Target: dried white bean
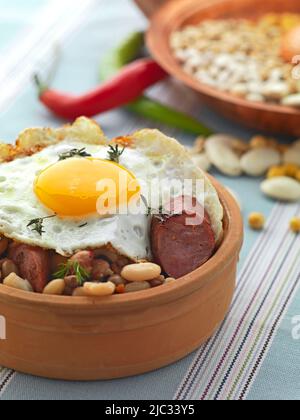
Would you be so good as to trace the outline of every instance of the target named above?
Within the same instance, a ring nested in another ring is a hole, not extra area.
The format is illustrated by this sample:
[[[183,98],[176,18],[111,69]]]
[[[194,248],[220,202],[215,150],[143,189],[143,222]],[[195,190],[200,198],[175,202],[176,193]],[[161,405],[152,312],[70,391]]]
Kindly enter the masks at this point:
[[[87,296],[85,292],[84,287],[79,287],[75,289],[72,296],[75,297],[83,297]]]
[[[285,97],[289,94],[289,87],[287,83],[285,82],[269,82],[264,85],[261,91],[261,92],[265,97],[276,100],[280,100]]]
[[[284,76],[283,69],[279,68],[275,68],[270,71],[269,80],[273,82],[280,82]]]
[[[174,278],[168,278],[165,280],[165,284],[171,284],[176,282],[176,279]]]
[[[248,101],[255,102],[263,102],[264,100],[264,99],[263,95],[256,93],[252,93],[248,94],[246,98]]]
[[[233,149],[234,145],[237,140],[233,137],[224,135],[216,135],[210,137],[206,142],[205,148],[209,159],[214,166],[221,172],[227,175],[232,176],[239,176],[242,174],[242,170],[239,157],[237,153],[235,153]]]
[[[289,95],[284,98],[283,97],[282,104],[286,106],[296,107],[300,107],[300,94],[292,94],[294,95]]]
[[[88,282],[84,284],[84,292],[86,296],[95,297],[100,297],[109,296],[114,294],[116,288],[115,284],[111,282],[103,283],[90,283]]]
[[[283,156],[284,163],[291,164],[295,164],[299,166],[300,166],[300,146],[296,147],[293,147],[289,149],[284,153],[284,158]]]
[[[295,202],[300,200],[300,183],[293,179],[289,177],[276,177],[278,178],[273,178],[265,180],[261,185],[262,192],[268,196],[274,199],[282,201],[286,201]]]
[[[204,171],[208,172],[209,171],[211,167],[211,163],[208,157],[207,153],[202,153],[200,154],[194,154],[192,157],[192,158],[194,162],[198,167]]]
[[[247,85],[248,92],[251,94],[261,95],[262,89],[263,89],[263,85],[261,83],[255,82],[249,82]]]
[[[31,285],[28,281],[23,279],[14,273],[12,273],[4,279],[3,284],[6,286],[17,289],[22,290],[28,292],[33,292],[33,289]]]
[[[234,84],[234,85],[230,90],[231,93],[235,95],[243,97],[247,95],[248,93],[247,85],[244,83],[236,83],[238,84]]]
[[[65,289],[65,281],[62,279],[57,279],[52,281],[44,288],[43,293],[43,294],[48,295],[57,295],[59,296],[63,294]]]
[[[207,20],[198,25],[177,31],[171,37],[170,43],[175,55],[187,71],[201,82],[223,91],[228,91],[240,97],[244,97],[250,101],[263,102],[285,103],[292,106],[300,106],[300,85],[295,82],[291,83],[291,65],[284,62],[278,53],[282,39],[281,31],[275,27],[269,31],[265,31],[265,25],[258,22],[257,31],[250,30],[248,22],[241,20],[223,20],[217,21]],[[238,84],[249,83],[246,89]],[[193,54],[186,55],[186,51],[193,51]],[[187,66],[188,60],[193,64],[193,66]],[[298,92],[297,96],[292,94]]]
[[[1,270],[2,278],[6,278],[8,276],[12,273],[19,275],[19,271],[17,266],[16,265],[12,260],[7,259],[3,262]]]
[[[139,264],[134,264],[128,265],[124,267],[121,273],[121,276],[126,280],[132,282],[138,282],[149,281],[155,279],[161,275],[161,267],[156,264],[150,263],[141,263]]]
[[[221,68],[227,67],[231,62],[232,58],[229,54],[221,54],[217,56],[215,60],[215,65]]]
[[[179,60],[184,62],[187,58],[187,53],[185,49],[180,49],[182,50],[178,50],[175,54],[175,57]]]
[[[248,152],[241,158],[241,165],[243,170],[247,175],[254,176],[261,176],[265,174],[270,167],[278,165],[281,163],[281,154],[277,150],[269,148],[258,148],[260,149],[255,149]]]

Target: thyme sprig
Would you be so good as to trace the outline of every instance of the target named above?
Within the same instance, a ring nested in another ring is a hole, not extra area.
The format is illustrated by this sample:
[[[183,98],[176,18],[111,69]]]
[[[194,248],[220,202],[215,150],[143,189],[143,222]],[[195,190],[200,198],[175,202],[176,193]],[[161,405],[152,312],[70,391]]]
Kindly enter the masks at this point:
[[[44,228],[44,221],[48,219],[50,219],[56,217],[56,214],[54,215],[41,218],[37,218],[32,220],[28,223],[27,228],[32,227],[32,231],[34,231],[38,233],[41,236],[45,233]]]
[[[109,145],[109,149],[108,154],[109,159],[107,159],[111,161],[119,164],[120,158],[123,154],[126,148],[125,147],[121,149],[118,144],[114,146],[113,145]]]
[[[166,210],[163,206],[160,206],[158,210],[150,208],[148,210],[148,216],[151,216],[163,223],[164,222],[170,218],[176,215],[176,214]]]
[[[162,222],[166,221],[169,218],[176,215],[176,214],[166,210],[163,205],[160,205],[158,209],[154,209],[148,205],[147,199],[142,195],[141,194],[141,198],[147,210],[147,216],[149,217],[151,216],[157,219]]]
[[[83,228],[89,225],[88,224],[86,221],[84,224],[83,222],[80,226],[79,224],[79,228]]]
[[[83,285],[90,277],[89,273],[80,265],[81,264],[76,261],[69,261],[65,264],[63,264],[59,266],[59,270],[55,273],[53,275],[54,278],[58,278],[63,279],[68,276],[71,275],[75,275],[77,279],[79,286],[83,286]]]
[[[86,152],[86,148],[78,149],[74,148],[76,149],[70,149],[72,150],[63,153],[59,155],[59,161],[61,161],[72,158],[77,157],[83,157],[81,158],[91,157],[92,155]]]

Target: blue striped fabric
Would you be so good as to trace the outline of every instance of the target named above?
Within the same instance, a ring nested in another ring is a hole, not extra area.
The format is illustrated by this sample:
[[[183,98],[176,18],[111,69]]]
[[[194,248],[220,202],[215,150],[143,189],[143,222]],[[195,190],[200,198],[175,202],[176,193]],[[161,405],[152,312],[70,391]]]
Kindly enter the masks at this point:
[[[299,272],[299,239],[293,238],[287,231],[287,222],[290,216],[299,212],[296,206],[275,205],[262,196],[259,190],[259,180],[246,178],[231,179],[215,174],[220,180],[238,193],[243,204],[245,215],[254,210],[259,210],[270,216],[268,230],[260,235],[246,228],[246,241],[241,255],[239,285],[232,310],[223,326],[211,340],[196,353],[177,363],[162,370],[138,377],[112,381],[89,383],[73,383],[36,378],[11,372],[5,369],[0,370],[0,399],[106,399],[110,400],[151,399],[271,399],[300,399],[300,349],[299,342],[293,333],[293,322],[300,313]],[[98,79],[97,68],[102,55],[128,32],[146,27],[146,21],[130,0],[77,0],[60,2],[56,0],[12,0],[8,2],[0,0],[0,59],[7,70],[16,69],[5,73],[0,64],[0,84],[3,99],[0,103],[0,138],[11,142],[24,127],[35,126],[61,125],[61,121],[50,116],[38,102],[33,87],[29,82],[31,72],[48,66],[55,45],[59,39],[62,48],[63,56],[59,72],[55,81],[56,87],[73,92],[80,92],[95,85]],[[193,93],[178,85],[168,81],[151,92],[177,107],[195,114],[217,130],[228,132],[247,138],[252,134],[224,120],[198,104],[198,99]],[[108,136],[112,137],[132,131],[137,128],[156,125],[121,111],[114,111],[99,117],[99,121]],[[193,143],[192,137],[165,127],[159,127],[188,145]],[[31,54],[19,60],[14,57],[23,56],[25,46]],[[2,51],[8,51],[12,56],[8,64]],[[51,15],[54,23],[47,27],[46,17]],[[33,29],[40,35],[31,39]],[[35,49],[29,50],[30,41],[35,45]],[[22,65],[25,71],[23,75],[18,70]]]

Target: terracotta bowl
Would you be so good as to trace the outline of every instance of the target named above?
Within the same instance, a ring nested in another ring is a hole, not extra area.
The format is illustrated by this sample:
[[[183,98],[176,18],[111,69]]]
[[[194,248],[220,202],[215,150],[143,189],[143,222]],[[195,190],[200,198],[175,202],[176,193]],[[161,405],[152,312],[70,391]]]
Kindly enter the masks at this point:
[[[196,24],[206,19],[231,18],[256,18],[267,12],[291,12],[300,13],[300,4],[299,0],[222,0],[175,0],[166,2],[152,17],[151,24],[148,34],[148,45],[154,57],[169,73],[199,93],[203,101],[221,114],[244,125],[255,129],[277,134],[286,134],[294,136],[300,136],[300,110],[295,108],[256,102],[251,102],[202,84],[184,71],[173,55],[169,42],[171,33],[189,24]],[[145,3],[140,0],[139,3]]]
[[[134,0],[135,2],[138,6],[144,13],[145,15],[149,17],[155,13],[159,7],[166,3],[167,1],[171,1],[169,0]]]
[[[196,349],[210,337],[224,319],[230,306],[235,288],[237,265],[243,238],[243,226],[240,212],[233,198],[223,187],[215,183],[225,210],[224,228],[225,232],[224,240],[215,255],[203,267],[174,283],[147,291],[101,299],[62,297],[51,297],[19,291],[0,285],[0,315],[6,319],[7,340],[0,340],[0,365],[22,372],[44,377],[68,380],[94,380],[119,378],[148,372],[172,363],[182,358]]]

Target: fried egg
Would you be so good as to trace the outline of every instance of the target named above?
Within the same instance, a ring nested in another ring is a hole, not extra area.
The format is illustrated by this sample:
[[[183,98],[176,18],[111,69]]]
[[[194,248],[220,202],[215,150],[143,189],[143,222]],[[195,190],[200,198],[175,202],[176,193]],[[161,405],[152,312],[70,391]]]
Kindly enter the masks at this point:
[[[100,179],[109,179],[116,183],[120,176],[126,174],[127,184],[123,185],[126,195],[120,188],[117,192],[118,205],[128,204],[123,201],[142,194],[150,181],[157,177],[171,181],[175,179],[198,178],[205,180],[205,197],[204,204],[211,218],[217,241],[222,234],[223,210],[216,191],[204,175],[193,163],[185,149],[176,140],[168,138],[156,130],[143,130],[115,142],[126,145],[118,163],[107,160],[109,145],[104,136],[95,135],[97,131],[93,125],[94,137],[90,134],[88,120],[82,119],[80,135],[72,128],[55,131],[30,130],[24,133],[19,140],[15,159],[9,162],[0,163],[0,233],[16,241],[53,250],[64,256],[70,256],[80,250],[98,248],[110,244],[121,254],[135,260],[150,259],[149,218],[148,214],[115,214],[102,216],[96,211],[99,194],[97,183]],[[68,159],[59,159],[75,149],[84,151],[87,156],[83,157],[75,156]],[[28,222],[43,219],[43,232],[36,232]],[[23,156],[19,146],[26,137],[26,151],[34,154]],[[133,182],[137,186],[135,190],[128,187]]]

